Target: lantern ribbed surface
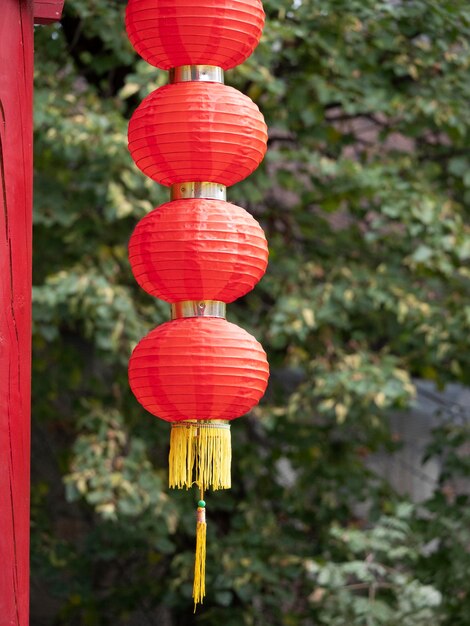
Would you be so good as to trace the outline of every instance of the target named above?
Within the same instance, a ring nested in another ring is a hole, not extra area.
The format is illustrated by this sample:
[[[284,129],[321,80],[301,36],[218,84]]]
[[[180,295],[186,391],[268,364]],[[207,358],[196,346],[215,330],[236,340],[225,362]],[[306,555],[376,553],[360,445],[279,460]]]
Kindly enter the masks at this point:
[[[151,413],[166,421],[232,419],[242,416],[258,403],[265,391],[269,374],[269,368],[264,350],[257,340],[244,330],[224,319],[210,318],[186,318],[164,323],[145,336],[134,350],[129,363],[129,379],[131,388],[138,401]]]
[[[263,230],[255,219],[242,208],[224,201],[199,199],[185,199],[169,202],[151,212],[139,222],[129,242],[129,260],[136,280],[143,289],[154,296],[172,303],[187,300],[217,300],[229,303],[249,292],[265,273],[268,257],[267,243]]]
[[[232,68],[241,63],[252,53],[260,39],[264,23],[264,12],[260,0],[129,0],[126,15],[126,27],[129,38],[134,48],[148,63],[165,70],[178,66],[203,64],[218,66],[226,70]]]
[[[129,147],[133,160],[142,172],[154,180],[166,186],[187,181],[202,182],[213,182],[228,186],[243,180],[257,168],[264,156],[267,145],[267,129],[262,115],[255,103],[232,87],[216,83],[189,82],[164,86],[151,93],[134,112],[129,124]]]

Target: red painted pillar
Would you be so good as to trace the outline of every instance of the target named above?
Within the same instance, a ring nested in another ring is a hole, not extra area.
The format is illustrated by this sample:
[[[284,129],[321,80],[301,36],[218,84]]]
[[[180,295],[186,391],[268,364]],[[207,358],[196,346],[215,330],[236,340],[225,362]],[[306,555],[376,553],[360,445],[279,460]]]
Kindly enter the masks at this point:
[[[31,0],[3,0],[0,15],[0,626],[27,626],[29,622],[29,509],[30,469],[31,284],[32,225],[32,129],[33,51],[33,5]]]
[[[31,0],[1,0],[0,19],[0,626],[29,626],[29,527],[30,460],[31,319],[32,197],[33,51],[34,17],[44,23],[60,18],[63,0],[43,0],[36,4]]]

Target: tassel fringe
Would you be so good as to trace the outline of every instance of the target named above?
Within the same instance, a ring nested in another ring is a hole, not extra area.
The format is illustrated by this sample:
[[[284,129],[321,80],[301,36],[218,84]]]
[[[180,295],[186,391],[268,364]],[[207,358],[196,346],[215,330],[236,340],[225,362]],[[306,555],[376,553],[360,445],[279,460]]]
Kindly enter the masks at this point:
[[[173,422],[171,432],[169,462],[169,487],[174,488],[183,488],[190,489],[194,483],[204,491],[210,488],[214,490],[231,488],[231,445],[230,424],[226,421],[218,420],[194,421]]]
[[[197,604],[202,604],[205,596],[205,575],[206,553],[206,531],[207,527],[206,520],[205,508],[199,507],[198,506],[197,513],[196,546],[193,589],[194,611],[195,613],[196,611]]]
[[[170,443],[169,466],[169,486],[173,488],[183,488],[190,489],[195,483],[200,490],[200,498],[197,511],[196,544],[193,590],[194,609],[195,613],[198,604],[202,604],[205,596],[206,542],[206,519],[205,502],[203,498],[205,491],[210,488],[214,490],[231,488],[231,444],[230,425],[228,421],[216,420],[189,420],[172,424]]]

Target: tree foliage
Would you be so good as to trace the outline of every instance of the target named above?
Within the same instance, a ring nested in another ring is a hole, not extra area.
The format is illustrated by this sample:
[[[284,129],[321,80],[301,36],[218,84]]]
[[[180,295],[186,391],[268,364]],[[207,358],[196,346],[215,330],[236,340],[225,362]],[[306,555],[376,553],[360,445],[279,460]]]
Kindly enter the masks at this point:
[[[227,74],[227,81],[258,102],[270,129],[269,152],[263,165],[249,179],[229,190],[230,199],[246,208],[261,222],[270,243],[270,265],[266,277],[252,293],[230,306],[229,318],[256,334],[267,349],[272,370],[271,385],[262,404],[234,425],[233,490],[209,496],[208,599],[195,617],[190,604],[194,530],[194,497],[166,490],[167,425],[144,413],[132,397],[127,384],[127,362],[131,349],[148,330],[167,319],[167,306],[143,293],[134,282],[127,261],[126,243],[137,220],[167,199],[167,191],[146,178],[134,167],[126,147],[127,119],[144,96],[166,82],[166,75],[135,57],[123,29],[123,0],[67,0],[62,26],[36,28],[36,74],[33,437],[33,625],[202,624],[291,626],[468,625],[470,616],[467,495],[448,490],[456,475],[467,477],[470,469],[460,453],[469,436],[467,424],[444,424],[436,433],[428,455],[444,460],[444,470],[432,499],[418,508],[401,501],[363,462],[372,451],[395,446],[386,422],[389,412],[411,406],[415,396],[413,378],[469,384],[469,253],[468,207],[470,199],[470,10],[465,0],[307,0],[266,0],[267,26],[260,46],[245,64]],[[44,618],[34,594],[49,601]],[[365,516],[357,513],[360,502],[368,509]]]

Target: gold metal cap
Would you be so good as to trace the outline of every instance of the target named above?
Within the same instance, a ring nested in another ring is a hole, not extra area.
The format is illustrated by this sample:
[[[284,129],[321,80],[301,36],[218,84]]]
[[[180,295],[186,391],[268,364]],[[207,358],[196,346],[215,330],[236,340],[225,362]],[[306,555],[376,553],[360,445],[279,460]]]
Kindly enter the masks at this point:
[[[215,419],[211,420],[203,420],[189,419],[170,423],[172,428],[186,428],[197,427],[201,426],[205,428],[217,428],[230,429],[230,421],[228,420]]]
[[[183,301],[171,304],[171,319],[189,318],[198,317],[208,317],[225,318],[226,312],[226,305],[224,302],[211,300],[203,300],[199,301]]]
[[[200,82],[214,82],[224,84],[224,72],[221,67],[208,65],[185,65],[170,69],[169,74],[169,82],[172,84],[184,82],[191,82],[195,81]]]
[[[185,182],[172,185],[171,190],[171,200],[194,198],[214,199],[226,201],[226,186],[220,184],[211,182]]]

